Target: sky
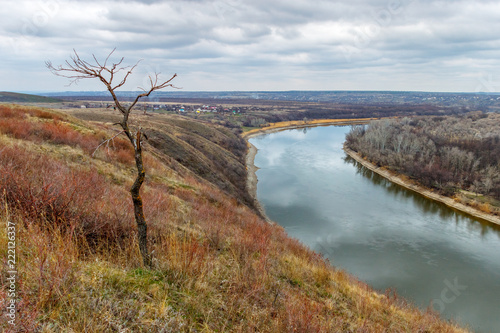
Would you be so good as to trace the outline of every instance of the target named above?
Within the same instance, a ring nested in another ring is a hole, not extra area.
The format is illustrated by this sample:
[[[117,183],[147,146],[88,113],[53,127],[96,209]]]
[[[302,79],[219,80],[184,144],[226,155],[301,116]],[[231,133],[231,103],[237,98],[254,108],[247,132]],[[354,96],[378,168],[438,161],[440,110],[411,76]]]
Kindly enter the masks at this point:
[[[103,90],[102,83],[96,80],[82,80],[77,84],[68,85],[70,80],[53,75],[45,66],[45,60],[58,65],[69,59],[74,48],[83,59],[93,61],[92,55],[103,61],[115,47],[110,63],[124,57],[124,64],[132,65],[141,60],[122,90],[136,90],[147,85],[148,74],[158,73],[165,80],[177,73],[174,84],[186,91],[378,90],[399,91],[472,92],[500,92],[500,1],[464,0],[431,1],[427,0],[340,0],[336,1],[306,0],[138,0],[134,1],[104,0],[1,0],[0,16],[0,91],[29,91],[33,92]]]

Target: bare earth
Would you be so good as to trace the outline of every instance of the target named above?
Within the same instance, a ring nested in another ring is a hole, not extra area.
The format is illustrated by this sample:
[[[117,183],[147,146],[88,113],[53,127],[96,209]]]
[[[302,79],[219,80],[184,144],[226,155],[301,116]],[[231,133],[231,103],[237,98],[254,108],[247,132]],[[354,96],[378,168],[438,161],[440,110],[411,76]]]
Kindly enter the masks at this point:
[[[420,194],[430,199],[443,203],[452,208],[463,212],[472,216],[495,224],[500,225],[500,218],[496,216],[482,212],[474,208],[455,201],[452,198],[441,195],[431,191],[425,188],[408,182],[398,175],[396,175],[365,160],[357,153],[344,146],[344,151],[351,157],[367,168],[394,183]]]
[[[265,213],[265,211],[257,199],[257,184],[258,180],[257,177],[256,172],[259,168],[255,166],[254,161],[256,155],[259,150],[247,140],[247,144],[249,149],[246,157],[247,175],[247,189],[252,198],[253,198],[255,207],[259,210],[260,213],[268,222],[272,222]]]

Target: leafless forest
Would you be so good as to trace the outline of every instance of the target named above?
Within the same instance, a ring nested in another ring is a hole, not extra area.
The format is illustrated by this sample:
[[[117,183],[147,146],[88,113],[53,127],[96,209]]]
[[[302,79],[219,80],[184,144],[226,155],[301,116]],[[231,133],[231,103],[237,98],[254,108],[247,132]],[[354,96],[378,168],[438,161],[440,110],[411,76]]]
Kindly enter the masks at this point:
[[[376,121],[367,126],[355,126],[346,137],[346,145],[380,166],[385,166],[416,179],[426,186],[438,189],[445,194],[452,194],[457,190],[461,189],[492,196],[496,199],[500,199],[500,114],[485,114],[481,112],[475,112],[457,116],[443,116],[408,118]]]

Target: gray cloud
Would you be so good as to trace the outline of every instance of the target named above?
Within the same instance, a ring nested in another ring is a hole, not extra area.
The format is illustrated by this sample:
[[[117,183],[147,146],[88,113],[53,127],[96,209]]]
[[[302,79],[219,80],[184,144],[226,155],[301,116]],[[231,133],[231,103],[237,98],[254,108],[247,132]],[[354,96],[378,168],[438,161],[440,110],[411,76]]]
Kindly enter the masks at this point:
[[[273,1],[214,0],[204,1],[153,0],[131,1],[106,0],[101,1],[53,0],[6,0],[0,11],[0,50],[3,60],[0,66],[0,90],[63,90],[65,82],[53,76],[43,67],[44,60],[50,59],[55,63],[62,63],[74,48],[83,54],[103,57],[114,48],[131,63],[143,58],[145,68],[138,69],[134,84],[142,82],[142,76],[153,69],[166,73],[179,72],[179,79],[186,90],[210,90],[367,89],[461,91],[475,91],[480,76],[489,73],[500,82],[500,20],[500,4],[495,1],[366,0],[320,1],[311,2],[305,0]],[[98,84],[86,84],[75,88],[101,89]]]

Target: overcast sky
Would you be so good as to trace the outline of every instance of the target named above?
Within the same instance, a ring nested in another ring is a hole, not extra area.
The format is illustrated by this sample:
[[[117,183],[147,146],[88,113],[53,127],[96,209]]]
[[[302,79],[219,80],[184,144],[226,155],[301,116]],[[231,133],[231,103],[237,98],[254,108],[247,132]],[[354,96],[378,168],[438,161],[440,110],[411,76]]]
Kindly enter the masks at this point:
[[[69,80],[52,75],[44,66],[46,59],[61,65],[70,55],[74,47],[84,59],[94,54],[101,60],[116,46],[114,61],[124,55],[127,65],[143,59],[124,91],[145,85],[147,73],[160,72],[165,79],[177,72],[176,85],[187,91],[226,90],[359,90],[500,92],[500,1],[460,0],[435,1],[427,0],[350,0],[328,1],[300,0],[216,0],[210,1],[188,0],[147,0],[129,1],[107,0],[2,0],[0,10],[0,90],[17,91],[103,90],[98,81],[82,81],[77,85],[67,86]]]

